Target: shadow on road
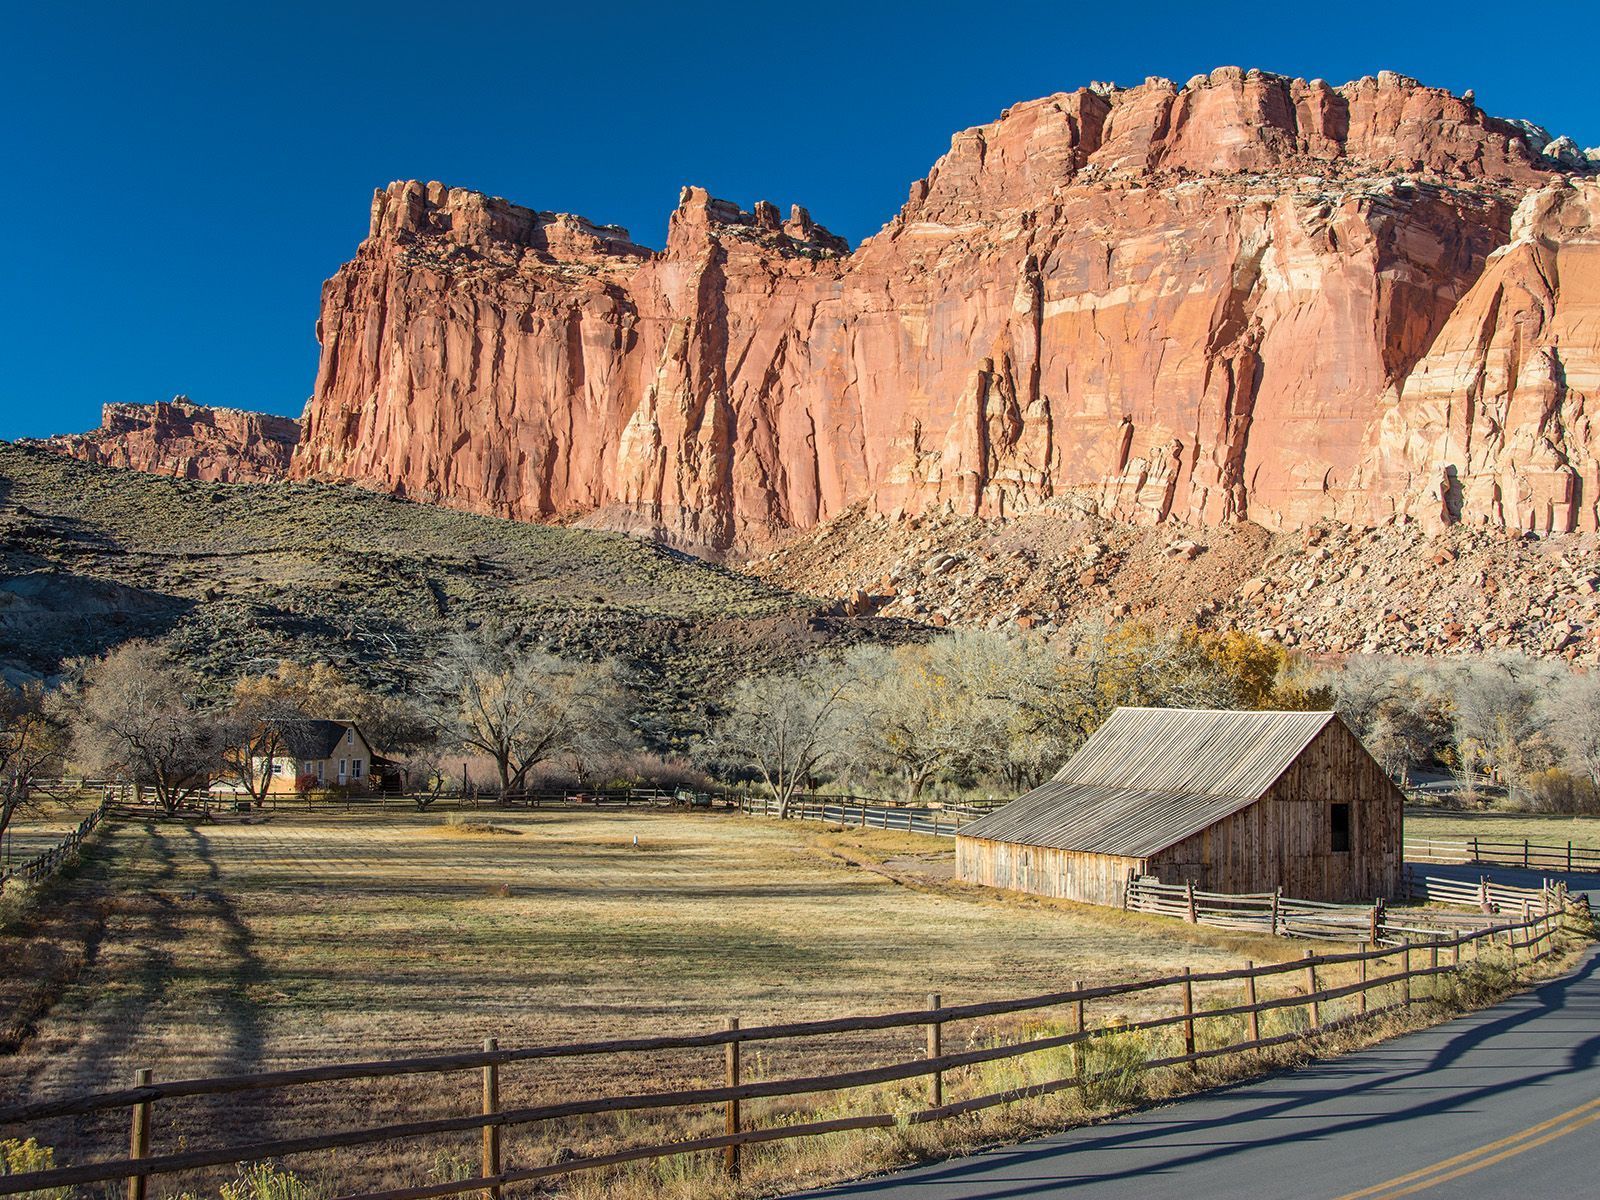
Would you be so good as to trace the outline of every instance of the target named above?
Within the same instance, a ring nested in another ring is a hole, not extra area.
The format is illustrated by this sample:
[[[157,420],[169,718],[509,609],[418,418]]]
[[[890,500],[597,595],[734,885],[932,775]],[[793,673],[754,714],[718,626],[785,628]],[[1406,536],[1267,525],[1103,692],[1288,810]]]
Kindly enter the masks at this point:
[[[1299,1071],[1283,1072],[1230,1086],[1090,1130],[1079,1129],[1042,1141],[916,1170],[917,1195],[967,1194],[956,1189],[963,1180],[985,1177],[1003,1163],[1008,1172],[1036,1170],[1027,1180],[984,1178],[984,1200],[1003,1200],[1089,1188],[1158,1171],[1166,1175],[1269,1148],[1384,1128],[1389,1138],[1403,1133],[1406,1123],[1487,1103],[1516,1112],[1519,1093],[1593,1068],[1600,1053],[1600,953],[1591,952],[1575,973],[1439,1027]],[[1480,1068],[1480,1081],[1447,1080],[1437,1073],[1462,1065],[1466,1056],[1558,1010],[1571,1018],[1562,1028],[1578,1032],[1560,1068]],[[892,1175],[810,1193],[814,1198],[863,1197],[907,1187],[908,1179]],[[1154,1141],[1174,1148],[1154,1164],[1143,1155],[1122,1169],[1105,1170],[1106,1154],[1146,1149]],[[1351,1103],[1382,1089],[1391,1100],[1351,1112]],[[1214,1099],[1227,1101],[1225,1112],[1185,1119],[1185,1107],[1211,1111]],[[1074,1160],[1095,1153],[1096,1169],[1075,1170]],[[1410,1097],[1400,1105],[1392,1103],[1395,1093]]]

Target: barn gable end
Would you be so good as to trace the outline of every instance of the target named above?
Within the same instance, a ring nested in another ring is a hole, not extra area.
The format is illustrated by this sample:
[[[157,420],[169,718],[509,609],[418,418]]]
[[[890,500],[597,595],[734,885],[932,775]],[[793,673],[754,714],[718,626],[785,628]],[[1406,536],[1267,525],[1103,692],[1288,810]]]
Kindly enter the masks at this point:
[[[1049,783],[961,830],[957,838],[957,876],[971,882],[1102,904],[1121,903],[1124,883],[1133,872],[1222,892],[1282,891],[1304,899],[1366,900],[1395,893],[1400,876],[1402,795],[1343,722],[1333,713],[1257,713],[1187,710],[1119,709]]]

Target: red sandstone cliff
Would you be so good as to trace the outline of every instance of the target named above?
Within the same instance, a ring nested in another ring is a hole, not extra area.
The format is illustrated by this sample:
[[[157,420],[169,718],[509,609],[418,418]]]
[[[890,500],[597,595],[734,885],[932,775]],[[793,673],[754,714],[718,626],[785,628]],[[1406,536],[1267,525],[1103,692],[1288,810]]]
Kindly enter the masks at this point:
[[[183,396],[149,405],[119,403],[103,405],[101,427],[88,433],[51,437],[38,444],[92,463],[175,477],[220,482],[259,482],[284,478],[289,470],[291,455],[301,433],[297,420],[261,413],[194,405]]]
[[[584,519],[708,547],[744,546],[824,520],[863,499],[883,511],[941,506],[997,515],[1050,505],[1132,519],[1296,525],[1327,516],[1364,521],[1402,509],[1440,518],[1593,528],[1599,483],[1584,402],[1595,394],[1595,273],[1590,252],[1593,184],[1567,185],[1590,164],[1537,130],[1485,116],[1472,101],[1389,74],[1338,87],[1227,68],[1180,86],[1158,79],[1128,90],[1097,86],[1016,106],[995,122],[961,133],[891,223],[853,252],[796,208],[786,220],[768,203],[749,213],[686,188],[660,253],[634,245],[625,232],[435,184],[397,183],[375,195],[369,239],[323,290],[321,364],[293,469],[298,477],[339,477],[468,508],[528,519]]]

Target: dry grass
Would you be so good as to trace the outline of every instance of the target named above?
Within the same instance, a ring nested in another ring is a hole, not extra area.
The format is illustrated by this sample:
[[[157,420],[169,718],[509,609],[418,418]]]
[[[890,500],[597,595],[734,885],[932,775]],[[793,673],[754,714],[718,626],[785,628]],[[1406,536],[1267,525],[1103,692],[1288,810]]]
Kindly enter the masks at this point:
[[[1404,830],[1407,841],[1420,839],[1459,840],[1474,837],[1497,841],[1519,841],[1526,839],[1535,844],[1550,846],[1564,846],[1569,839],[1575,847],[1600,848],[1600,817],[1540,815],[1489,812],[1477,813],[1421,813],[1411,810],[1406,813]]]
[[[282,815],[263,825],[121,824],[105,830],[55,904],[0,951],[52,949],[63,964],[23,1047],[5,1062],[0,1098],[14,1101],[122,1084],[141,1065],[161,1079],[468,1048],[493,1034],[506,1046],[718,1028],[727,1014],[761,1024],[916,1006],[933,990],[952,1003],[1060,989],[1076,977],[1105,981],[1192,964],[1197,970],[1288,953],[1288,947],[1100,909],[1004,899],[930,877],[899,883],[861,862],[949,854],[949,843],[878,832],[835,835],[815,827],[716,814],[495,813],[493,823],[521,836],[466,836],[435,814],[361,817]],[[462,1076],[300,1090],[291,1096],[158,1107],[156,1147],[269,1137],[412,1114],[472,1111],[477,1080]],[[557,1062],[506,1071],[506,1103],[690,1085],[720,1078],[720,1053],[707,1051]],[[746,1060],[754,1072],[775,1076],[898,1060],[920,1044],[921,1031],[905,1030],[759,1047]],[[469,1154],[471,1138],[421,1147],[380,1149],[344,1157],[350,1183],[427,1179],[436,1154]],[[66,1163],[115,1147],[127,1136],[118,1120],[62,1122],[40,1133]],[[629,1121],[560,1130],[559,1145],[577,1150],[629,1134]],[[509,1160],[528,1162],[559,1148],[532,1135],[510,1138]],[[86,923],[55,929],[53,912],[96,914]],[[670,1127],[686,1133],[714,1118],[688,1113]]]
[[[1200,971],[1297,955],[1304,947],[1061,902],[999,895],[939,878],[949,844],[902,834],[824,829],[717,814],[495,813],[494,824],[521,836],[465,836],[436,814],[364,817],[283,815],[265,825],[119,825],[108,828],[26,931],[8,931],[0,955],[52,948],[65,966],[28,1023],[32,1033],[0,1072],[0,1103],[118,1085],[144,1065],[161,1079],[470,1048],[491,1034],[508,1046],[714,1029],[730,1014],[752,1025],[920,1006],[930,990],[952,1004],[1160,974],[1187,964]],[[154,1128],[156,1152],[476,1110],[477,1077],[465,1073],[157,1105]],[[1081,1120],[1105,1109],[1068,1092],[949,1122],[810,1139],[747,1151],[746,1195],[853,1175]],[[501,1074],[506,1105],[720,1083],[721,1052],[712,1050],[519,1064]],[[476,1172],[475,1138],[464,1136],[291,1160],[313,1192],[435,1182]],[[702,1110],[591,1119],[508,1134],[505,1162],[516,1165],[719,1131],[721,1112]],[[747,1046],[746,1078],[779,1078],[903,1060],[921,1053],[921,1029]],[[563,1180],[564,1195],[618,1197],[732,1195],[708,1154]],[[920,1107],[925,1083],[748,1104],[747,1117],[759,1124]],[[1064,1051],[949,1073],[946,1094],[952,1100],[1063,1075]],[[123,1116],[57,1122],[35,1131],[64,1164],[116,1152],[127,1139]],[[980,1047],[1062,1029],[1061,1012],[950,1026],[946,1049]],[[1171,1011],[1176,996],[1155,994],[1090,1007],[1091,1026]],[[157,1180],[155,1195],[215,1191],[232,1173]],[[1218,1007],[1238,997],[1223,989],[1200,989],[1199,1004]],[[1140,1085],[1154,1096],[1177,1084],[1153,1074]],[[1171,1033],[1151,1037],[1147,1053],[1169,1053]],[[1298,971],[1274,986],[1298,988]]]

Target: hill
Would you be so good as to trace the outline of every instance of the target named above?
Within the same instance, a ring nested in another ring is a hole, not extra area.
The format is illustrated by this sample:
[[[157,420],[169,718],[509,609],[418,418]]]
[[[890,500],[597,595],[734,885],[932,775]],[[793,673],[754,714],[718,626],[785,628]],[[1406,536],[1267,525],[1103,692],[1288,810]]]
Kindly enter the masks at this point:
[[[416,686],[451,631],[492,619],[525,628],[554,651],[577,657],[617,656],[629,664],[648,709],[671,741],[692,727],[703,703],[739,674],[836,640],[895,635],[898,623],[825,616],[811,598],[624,535],[519,523],[403,501],[350,486],[300,483],[227,484],[170,479],[91,465],[44,450],[0,443],[0,666],[9,678],[49,676],[69,657],[96,653],[134,636],[164,639],[190,664],[218,683],[240,672],[266,671],[280,660],[328,661],[377,689],[402,690]]]

